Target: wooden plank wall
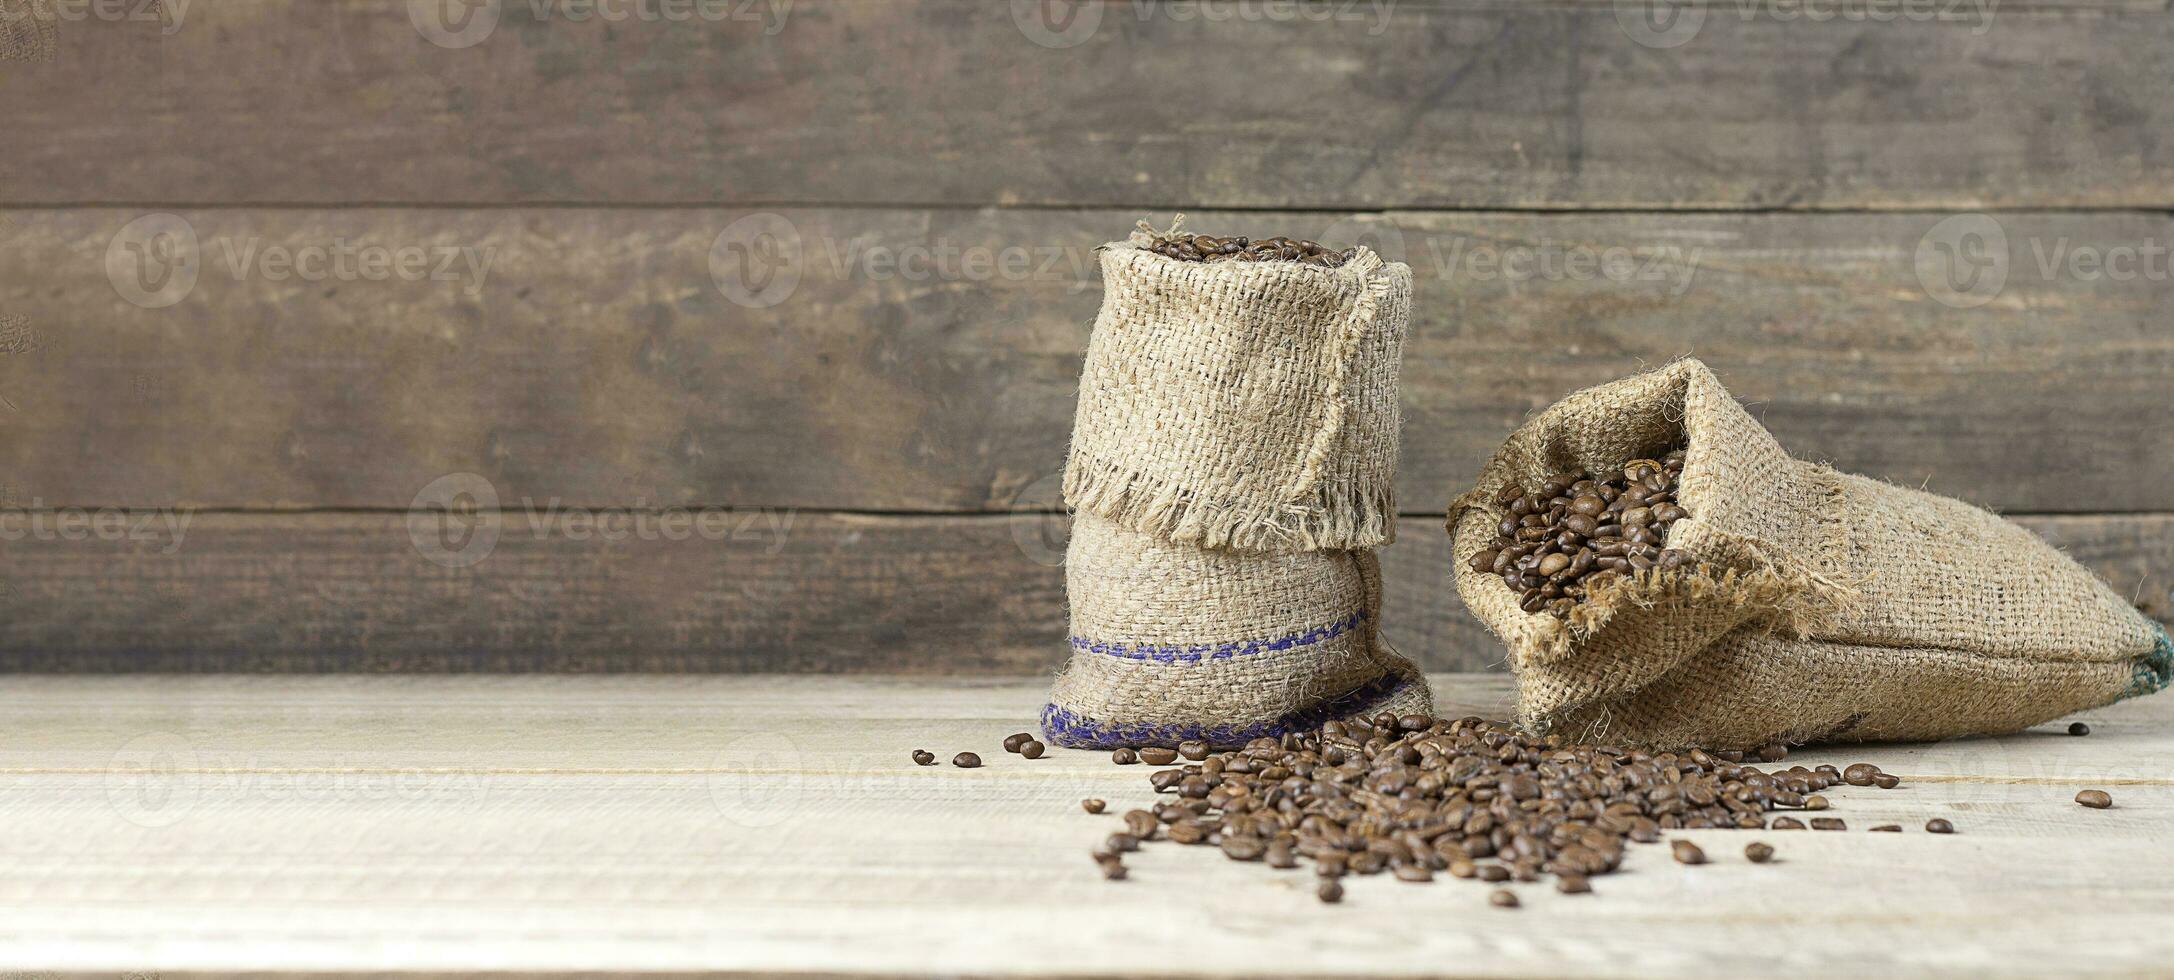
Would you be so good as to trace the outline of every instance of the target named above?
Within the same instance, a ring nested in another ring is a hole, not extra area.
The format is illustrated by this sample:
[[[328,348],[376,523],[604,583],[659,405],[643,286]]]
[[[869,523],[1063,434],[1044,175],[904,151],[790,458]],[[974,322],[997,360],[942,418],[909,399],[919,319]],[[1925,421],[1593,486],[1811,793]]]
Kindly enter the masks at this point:
[[[1062,659],[1061,517],[1055,491],[1085,334],[1099,297],[1092,246],[1181,209],[1198,230],[1365,240],[1414,266],[1418,294],[1406,357],[1402,540],[1387,552],[1392,633],[1428,669],[1491,669],[1501,654],[1450,593],[1438,514],[1506,433],[1559,395],[1691,352],[1705,359],[1800,454],[2018,514],[2162,617],[2174,614],[2174,166],[2160,142],[2174,127],[2174,27],[2163,2],[1835,5],[1831,16],[1750,0],[1680,10],[1669,28],[1620,3],[875,0],[612,2],[585,19],[580,2],[504,0],[457,30],[421,0],[224,0],[149,14],[62,6],[48,59],[0,65],[0,665],[20,670],[760,670],[967,673],[1048,670]],[[481,513],[440,526],[410,513],[438,492]]]

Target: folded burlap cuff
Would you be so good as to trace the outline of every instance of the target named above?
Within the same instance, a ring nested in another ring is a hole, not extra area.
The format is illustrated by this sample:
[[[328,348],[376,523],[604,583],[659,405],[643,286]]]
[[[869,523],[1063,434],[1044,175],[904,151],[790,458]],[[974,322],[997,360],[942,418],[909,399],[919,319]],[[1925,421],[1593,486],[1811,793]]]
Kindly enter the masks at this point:
[[[1485,468],[1476,487],[1451,502],[1449,521],[1456,586],[1466,606],[1509,645],[1525,725],[1607,740],[1720,748],[1820,740],[1928,739],[2007,731],[2168,685],[2170,656],[2164,631],[2082,567],[2025,529],[1961,501],[1858,477],[1792,458],[1702,364],[1686,359],[1654,372],[1572,394],[1511,435]],[[1695,570],[1644,572],[1600,587],[1565,620],[1524,612],[1501,578],[1468,568],[1470,557],[1490,545],[1502,512],[1493,499],[1504,486],[1532,487],[1572,466],[1604,471],[1641,457],[1658,457],[1679,443],[1689,448],[1676,499],[1690,515],[1674,524],[1665,543],[1699,563]]]
[[[1063,492],[1072,506],[1171,541],[1255,550],[1373,547],[1393,539],[1395,509],[1392,482],[1398,451],[1397,369],[1410,308],[1411,272],[1362,247],[1341,267],[1325,268],[1293,262],[1185,262],[1148,251],[1145,232],[1100,249],[1105,295],[1087,352]]]

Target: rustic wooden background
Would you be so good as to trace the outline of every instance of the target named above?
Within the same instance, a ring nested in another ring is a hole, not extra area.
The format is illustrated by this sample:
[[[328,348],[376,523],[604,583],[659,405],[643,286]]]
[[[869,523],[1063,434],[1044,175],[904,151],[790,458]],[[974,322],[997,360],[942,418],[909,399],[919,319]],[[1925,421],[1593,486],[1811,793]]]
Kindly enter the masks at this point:
[[[1418,292],[1406,360],[1401,540],[1386,552],[1392,635],[1429,670],[1497,668],[1501,653],[1451,593],[1439,514],[1504,434],[1559,395],[1690,352],[1704,358],[1801,455],[2000,508],[2057,542],[2161,618],[2174,613],[2174,220],[2174,23],[2161,2],[1930,3],[1823,17],[1751,0],[1697,8],[1657,40],[1630,2],[1112,3],[1092,8],[994,0],[728,0],[720,20],[570,16],[507,0],[478,44],[449,48],[434,0],[204,0],[145,18],[81,12],[55,23],[45,60],[0,63],[0,669],[1042,671],[1062,660],[1061,517],[1055,492],[1081,353],[1098,296],[1091,246],[1182,209],[1197,230],[1364,238],[1414,265]],[[377,279],[291,273],[267,253],[349,245],[491,256],[487,275]],[[131,304],[116,282],[144,271],[140,217],[172,213],[195,235],[196,285],[168,307]],[[1989,229],[2007,240],[1999,290],[1959,296],[1938,283],[1951,244],[1974,250]],[[438,539],[417,494],[449,474],[499,501]],[[681,508],[704,511],[706,534],[592,533]],[[480,561],[447,560],[447,545],[464,528],[498,534]],[[738,279],[734,242],[778,257]]]

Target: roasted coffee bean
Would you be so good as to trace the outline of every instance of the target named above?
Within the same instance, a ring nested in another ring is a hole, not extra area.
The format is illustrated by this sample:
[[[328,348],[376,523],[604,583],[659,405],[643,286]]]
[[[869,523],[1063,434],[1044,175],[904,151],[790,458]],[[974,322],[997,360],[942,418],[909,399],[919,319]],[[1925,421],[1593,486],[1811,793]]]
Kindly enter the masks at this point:
[[[1121,747],[1112,752],[1112,763],[1119,765],[1131,765],[1140,762],[1138,754],[1134,749]]]
[[[1158,793],[1171,791],[1177,787],[1187,775],[1182,769],[1164,769],[1151,774],[1150,783],[1153,789]]]
[[[1803,822],[1791,817],[1784,816],[1775,818],[1770,825],[1770,830],[1802,830],[1806,826]]]
[[[1519,907],[1520,903],[1516,895],[1507,889],[1497,889],[1490,894],[1489,899],[1491,905],[1503,908],[1514,908]]]
[[[1034,734],[1025,732],[1021,732],[1005,737],[1002,742],[1002,746],[1006,752],[1017,753],[1026,742],[1034,740]]]
[[[1177,233],[1157,233],[1146,249],[1170,258],[1191,262],[1250,261],[1290,261],[1326,268],[1338,267],[1356,257],[1357,247],[1335,250],[1311,241],[1285,238],[1251,239],[1244,236],[1223,237]]]
[[[1874,785],[1875,778],[1879,771],[1878,767],[1868,763],[1855,763],[1843,770],[1843,781],[1854,786],[1869,786]]]
[[[2085,722],[2078,721],[2070,724],[2067,728],[2067,733],[2072,736],[2088,736],[2091,732],[2090,728]]]
[[[1828,809],[1831,805],[1830,801],[1824,796],[1815,794],[1804,799],[1803,809],[1816,811]]]
[[[1686,840],[1673,840],[1670,845],[1673,858],[1680,863],[1690,865],[1705,864],[1707,859],[1703,851],[1693,842]]]
[[[1498,864],[1488,864],[1477,867],[1476,877],[1480,880],[1490,882],[1500,882],[1509,880],[1512,875],[1510,869]]]
[[[1317,898],[1322,902],[1328,904],[1334,904],[1340,902],[1344,894],[1343,886],[1337,881],[1333,879],[1321,881],[1316,891]]]
[[[1770,861],[1774,853],[1773,847],[1762,842],[1754,842],[1747,845],[1744,851],[1746,858],[1753,863],[1766,863]]]
[[[2086,807],[2100,809],[2110,808],[2113,804],[2110,794],[2104,791],[2092,789],[2087,789],[2076,794],[2075,802]]]
[[[1198,740],[1180,742],[1177,752],[1185,759],[1196,762],[1206,759],[1212,750],[1208,742]]]
[[[1115,854],[1138,851],[1140,843],[1138,838],[1128,833],[1113,833],[1106,838],[1104,844],[1104,851]]]
[[[1392,869],[1392,873],[1398,880],[1416,883],[1430,882],[1434,879],[1431,870],[1423,864],[1395,864]]]
[[[1043,756],[1046,746],[1038,740],[1031,739],[1021,745],[1018,752],[1024,759],[1037,759]]]
[[[1871,827],[1867,832],[1892,832],[1899,833],[1902,829],[1898,824],[1885,824]]]
[[[1894,775],[1882,772],[1874,774],[1873,779],[1874,785],[1882,789],[1893,789],[1900,785],[1901,779]]]
[[[1178,758],[1178,753],[1173,749],[1165,747],[1156,746],[1140,748],[1137,752],[1137,760],[1143,763],[1156,766],[1165,766],[1174,763]]]
[[[1220,843],[1221,850],[1228,858],[1238,861],[1258,861],[1266,851],[1266,844],[1259,837],[1225,834]]]
[[[1290,844],[1279,841],[1269,843],[1263,859],[1269,866],[1280,869],[1288,869],[1297,867],[1297,858]]]
[[[1954,828],[1951,822],[1943,818],[1933,818],[1927,822],[1924,829],[1929,833],[1942,834],[1954,834]]]
[[[982,766],[982,761],[977,754],[970,752],[961,752],[956,755],[952,761],[954,766],[961,768],[975,768]]]
[[[1591,887],[1589,881],[1585,875],[1574,873],[1558,874],[1556,885],[1558,891],[1564,894],[1582,894],[1591,892]]]
[[[1844,821],[1838,818],[1814,818],[1809,821],[1811,830],[1820,831],[1837,831],[1846,830],[1846,825]]]
[[[1122,818],[1128,833],[1142,841],[1153,839],[1161,825],[1160,819],[1150,811],[1135,809],[1126,812]]]
[[[923,766],[929,766],[934,764],[936,760],[932,753],[922,749],[914,749],[911,755],[912,760],[916,765]]]
[[[1788,754],[1788,748],[1784,745],[1776,743],[1763,746],[1757,750],[1757,756],[1762,762],[1773,763],[1785,760]]]
[[[1182,820],[1169,824],[1163,834],[1170,840],[1183,845],[1201,844],[1207,838],[1207,831],[1199,823],[1189,820]]]
[[[1689,514],[1672,500],[1685,457],[1680,449],[1660,461],[1636,460],[1614,473],[1599,477],[1582,470],[1563,472],[1543,482],[1536,493],[1505,486],[1494,499],[1507,514],[1499,519],[1497,538],[1467,561],[1472,571],[1499,575],[1517,595],[1522,611],[1565,617],[1617,573],[1684,569],[1694,564],[1686,555],[1661,548],[1671,526]]]
[[[1106,805],[1105,801],[1101,799],[1089,798],[1081,800],[1081,806],[1086,813],[1093,814],[1099,814],[1105,811]]]

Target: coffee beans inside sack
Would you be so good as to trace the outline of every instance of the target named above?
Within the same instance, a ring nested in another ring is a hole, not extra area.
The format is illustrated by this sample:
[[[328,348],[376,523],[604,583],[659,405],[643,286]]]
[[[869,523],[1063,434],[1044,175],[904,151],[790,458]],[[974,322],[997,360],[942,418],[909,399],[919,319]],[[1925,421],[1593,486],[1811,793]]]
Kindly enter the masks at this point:
[[[1519,608],[1527,612],[1546,611],[1562,619],[1595,587],[1602,587],[1619,575],[1657,568],[1676,569],[1690,563],[1685,553],[1661,547],[1670,526],[1687,514],[1673,499],[1685,456],[1679,448],[1659,460],[1633,460],[1616,473],[1597,477],[1582,468],[1555,475],[1531,493],[1514,484],[1497,493],[1495,503],[1506,511],[1491,547],[1473,556],[1468,563],[1473,570],[1499,575],[1520,597]]]
[[[1518,683],[1520,722],[1538,731],[1649,746],[1731,748],[1828,740],[1917,740],[2012,731],[2086,708],[2162,689],[2174,678],[2174,647],[2163,630],[2074,561],[2021,527],[1961,501],[1844,473],[1791,457],[1701,363],[1688,358],[1660,370],[1572,394],[1513,434],[1484,468],[1477,486],[1452,501],[1449,517],[1456,588],[1468,609],[1506,642]],[[1537,542],[1515,505],[1556,502],[1528,498],[1563,475],[1620,473],[1632,460],[1662,461],[1679,448],[1682,462],[1666,504],[1673,509],[1646,567],[1580,578],[1576,595],[1559,580],[1518,570],[1514,586],[1498,568],[1506,519],[1521,544]]]
[[[1065,500],[1076,512],[1066,563],[1072,655],[1043,712],[1043,732],[1053,745],[1176,747],[1189,740],[1231,746],[1363,712],[1428,710],[1432,698],[1414,667],[1390,648],[1381,630],[1380,575],[1372,549],[1394,535],[1392,483],[1398,448],[1397,369],[1409,311],[1411,272],[1360,247],[1335,264],[1256,256],[1213,261],[1169,254],[1171,243],[1200,244],[1202,238],[1143,226],[1139,233],[1100,250],[1105,294],[1087,352],[1065,481]]]

